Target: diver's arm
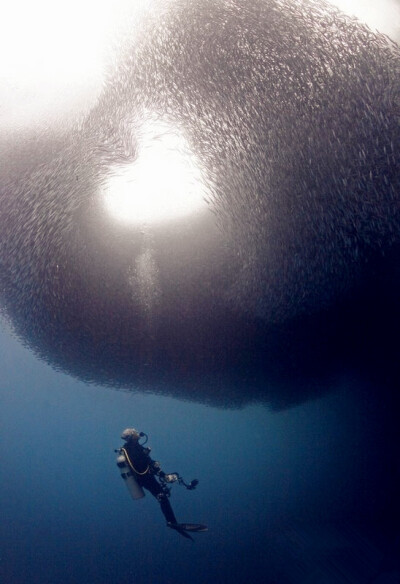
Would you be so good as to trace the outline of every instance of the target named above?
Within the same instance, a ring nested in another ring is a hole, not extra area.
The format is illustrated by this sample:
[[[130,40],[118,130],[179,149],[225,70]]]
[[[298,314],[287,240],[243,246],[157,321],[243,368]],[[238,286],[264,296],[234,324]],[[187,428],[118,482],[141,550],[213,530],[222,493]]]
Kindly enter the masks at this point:
[[[166,474],[161,470],[161,466],[159,461],[157,461],[153,460],[150,456],[151,448],[142,446],[143,445],[139,445],[141,449],[142,454],[143,454],[150,469],[152,473],[153,474],[162,477]]]
[[[194,490],[199,482],[197,479],[192,480],[188,485],[178,472],[169,473],[165,473],[162,469],[159,461],[154,461],[149,455],[151,449],[149,448],[141,447],[147,456],[148,464],[153,474],[159,477],[160,481],[165,484],[178,482],[181,485],[185,486],[189,490]]]
[[[154,475],[158,476],[161,480],[162,482],[167,483],[171,483],[175,482],[179,480],[179,474],[177,473],[165,473],[161,468],[159,461],[155,461],[151,459],[149,459],[149,465]]]

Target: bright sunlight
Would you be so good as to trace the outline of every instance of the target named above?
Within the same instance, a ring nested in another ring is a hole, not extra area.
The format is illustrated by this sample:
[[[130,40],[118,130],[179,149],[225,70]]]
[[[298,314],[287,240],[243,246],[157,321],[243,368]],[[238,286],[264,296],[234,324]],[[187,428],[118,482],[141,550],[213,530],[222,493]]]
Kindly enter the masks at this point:
[[[205,203],[206,189],[203,181],[200,167],[183,134],[169,122],[147,118],[139,132],[138,156],[135,162],[128,166],[124,165],[114,168],[102,190],[106,209],[113,218],[128,224],[158,224],[182,218],[207,208]]]

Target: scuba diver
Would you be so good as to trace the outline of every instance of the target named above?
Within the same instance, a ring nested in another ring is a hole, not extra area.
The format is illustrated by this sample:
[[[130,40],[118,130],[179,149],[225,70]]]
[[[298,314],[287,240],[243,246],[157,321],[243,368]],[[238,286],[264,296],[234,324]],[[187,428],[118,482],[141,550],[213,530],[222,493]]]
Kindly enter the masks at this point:
[[[193,541],[193,538],[186,532],[203,532],[208,530],[207,526],[200,524],[178,523],[169,501],[170,491],[168,484],[175,483],[185,486],[189,490],[195,490],[199,480],[194,479],[188,485],[177,472],[167,474],[161,470],[160,464],[149,456],[151,449],[144,446],[147,442],[147,435],[132,428],[128,428],[123,431],[121,437],[125,442],[124,446],[114,451],[119,454],[117,461],[117,465],[133,499],[143,498],[145,494],[143,488],[149,491],[158,501],[167,523],[167,526],[175,530],[183,536]],[[144,442],[140,443],[141,438],[145,438]]]

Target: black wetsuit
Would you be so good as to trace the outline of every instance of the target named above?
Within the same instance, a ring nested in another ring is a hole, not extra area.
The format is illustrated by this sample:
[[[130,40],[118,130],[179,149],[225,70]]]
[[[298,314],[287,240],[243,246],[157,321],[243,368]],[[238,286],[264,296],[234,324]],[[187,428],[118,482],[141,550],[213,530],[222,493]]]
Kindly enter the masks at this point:
[[[131,439],[126,442],[124,447],[133,466],[135,473],[135,478],[139,485],[148,490],[159,502],[163,513],[167,521],[173,524],[177,523],[173,510],[168,499],[169,495],[168,491],[156,480],[155,473],[153,466],[154,462],[150,457],[147,449],[141,446],[136,439]]]

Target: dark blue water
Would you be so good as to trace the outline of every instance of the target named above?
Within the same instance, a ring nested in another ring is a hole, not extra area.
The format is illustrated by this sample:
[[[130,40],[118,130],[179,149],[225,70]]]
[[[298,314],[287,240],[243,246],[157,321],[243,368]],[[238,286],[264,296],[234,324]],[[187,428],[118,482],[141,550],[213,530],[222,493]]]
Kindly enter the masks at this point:
[[[1,559],[2,581],[6,584],[121,584],[231,582],[277,583],[398,582],[399,574],[396,553],[396,491],[399,485],[396,465],[396,425],[372,392],[350,380],[328,396],[282,412],[272,412],[258,405],[239,410],[222,410],[160,397],[127,394],[85,385],[47,367],[3,331],[1,338],[1,456],[2,464]],[[167,529],[156,501],[149,494],[142,500],[133,503],[119,475],[113,450],[120,445],[119,435],[126,425],[148,432],[153,458],[160,460],[165,471],[178,471],[188,480],[199,478],[199,487],[192,492],[174,484],[171,501],[179,521],[208,523],[210,532],[197,535],[194,544]]]

